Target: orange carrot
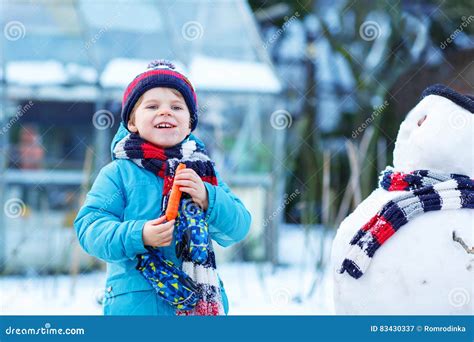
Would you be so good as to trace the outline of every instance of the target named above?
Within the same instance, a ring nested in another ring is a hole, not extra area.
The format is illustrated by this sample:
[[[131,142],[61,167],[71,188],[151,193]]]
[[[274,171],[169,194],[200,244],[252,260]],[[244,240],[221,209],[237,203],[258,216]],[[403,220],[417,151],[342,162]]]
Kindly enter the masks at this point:
[[[167,204],[167,208],[165,214],[167,222],[168,221],[170,221],[176,218],[178,214],[179,203],[181,198],[182,193],[179,189],[179,186],[177,185],[173,182],[173,183],[170,196]],[[180,170],[185,169],[186,165],[182,163],[180,163],[177,168],[175,174]]]

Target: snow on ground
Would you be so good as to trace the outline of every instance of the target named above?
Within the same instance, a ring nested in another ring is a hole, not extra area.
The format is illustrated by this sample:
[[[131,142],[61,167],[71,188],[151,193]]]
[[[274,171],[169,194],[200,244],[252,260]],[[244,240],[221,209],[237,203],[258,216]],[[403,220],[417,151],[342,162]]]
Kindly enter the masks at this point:
[[[0,314],[5,315],[101,315],[101,308],[97,300],[103,291],[103,287],[105,283],[105,273],[97,272],[92,273],[80,275],[77,280],[75,293],[71,293],[72,278],[68,275],[48,276],[12,276],[0,278]]]
[[[280,255],[285,266],[274,267],[266,263],[226,263],[219,265],[219,272],[228,295],[231,315],[308,315],[333,314],[332,293],[332,279],[327,273],[314,273],[314,264],[315,254],[312,250],[317,248],[318,234],[311,234],[309,244],[312,248],[305,247],[304,237],[301,230],[286,230],[281,236]],[[105,272],[97,272],[79,275],[74,287],[73,277],[67,275],[45,276],[14,276],[0,277],[0,315],[101,315],[102,311],[99,301],[105,285]],[[326,247],[330,245],[331,236],[325,239]],[[314,279],[319,274],[319,278]]]
[[[221,268],[220,274],[224,282],[229,301],[230,315],[310,315],[333,314],[332,294],[330,281],[331,277],[325,276],[319,281],[313,295],[308,299],[308,294],[314,279],[314,273],[307,269],[301,269],[297,267],[278,268],[272,272],[272,266],[267,264],[228,264]]]

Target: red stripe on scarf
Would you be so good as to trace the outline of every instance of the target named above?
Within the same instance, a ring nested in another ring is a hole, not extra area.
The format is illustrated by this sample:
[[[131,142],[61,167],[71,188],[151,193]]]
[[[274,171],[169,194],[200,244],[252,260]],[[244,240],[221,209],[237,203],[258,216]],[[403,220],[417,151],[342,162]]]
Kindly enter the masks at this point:
[[[218,184],[217,178],[214,176],[205,176],[200,178],[205,182],[210,183],[212,185],[213,185],[217,186]]]
[[[177,315],[180,316],[188,316],[192,315],[203,316],[218,316],[219,314],[219,304],[216,302],[207,302],[203,300],[200,300],[192,311],[187,311],[181,310],[177,311]]]
[[[174,178],[175,177],[169,176],[165,176],[163,177],[164,179],[163,194],[167,195],[169,191],[171,191],[172,186]]]
[[[370,219],[361,229],[361,230],[365,232],[369,231],[376,240],[381,244],[382,244],[396,232],[392,226],[384,217],[377,214]]]
[[[375,223],[370,229],[370,232],[375,239],[380,243],[378,244],[382,244],[395,233],[395,231],[391,224],[382,217],[379,216],[377,221]]]
[[[391,179],[391,183],[390,187],[387,191],[403,191],[407,189],[409,185],[409,183],[404,179],[405,175],[405,174],[397,172],[396,172],[392,174]]]
[[[360,229],[365,232],[371,229],[376,223],[379,219],[380,217],[379,215],[375,215]]]
[[[142,152],[143,150],[143,155],[144,159],[153,159],[166,160],[166,157],[165,150],[148,143],[143,143],[141,146]]]

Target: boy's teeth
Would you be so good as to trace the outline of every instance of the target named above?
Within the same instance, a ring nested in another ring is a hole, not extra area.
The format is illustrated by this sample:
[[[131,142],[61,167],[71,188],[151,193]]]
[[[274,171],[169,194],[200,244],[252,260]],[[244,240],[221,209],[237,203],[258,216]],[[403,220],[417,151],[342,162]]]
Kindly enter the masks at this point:
[[[165,124],[159,124],[154,127],[158,128],[172,128],[173,126],[169,124],[163,123]]]

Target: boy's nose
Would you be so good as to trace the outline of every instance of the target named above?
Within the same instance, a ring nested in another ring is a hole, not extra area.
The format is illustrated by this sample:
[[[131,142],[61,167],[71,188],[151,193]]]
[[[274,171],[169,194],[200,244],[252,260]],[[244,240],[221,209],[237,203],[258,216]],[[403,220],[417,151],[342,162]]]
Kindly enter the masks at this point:
[[[158,115],[161,116],[170,116],[171,114],[171,109],[168,107],[162,107],[164,108],[159,108]]]

